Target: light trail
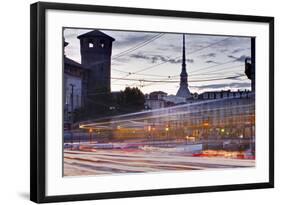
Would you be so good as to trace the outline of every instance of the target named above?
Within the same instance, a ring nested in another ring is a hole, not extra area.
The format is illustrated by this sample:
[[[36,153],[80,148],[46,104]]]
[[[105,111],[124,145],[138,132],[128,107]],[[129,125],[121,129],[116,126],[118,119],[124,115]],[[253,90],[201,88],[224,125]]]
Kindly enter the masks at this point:
[[[172,171],[174,172],[198,170],[219,169],[229,169],[249,167],[255,167],[255,160],[223,158],[199,157],[195,157],[187,156],[183,153],[179,153],[173,154],[165,152],[147,152],[139,150],[136,150],[129,152],[125,150],[97,150],[94,152],[64,150],[64,176],[99,175],[133,173],[135,174],[147,172],[160,172],[164,171],[167,172]]]
[[[165,127],[168,123],[169,125],[169,127],[177,127],[177,126],[173,124],[180,122],[184,122],[183,121],[182,119],[175,119],[163,118],[162,120],[161,118],[161,123],[147,122],[142,124],[137,128],[141,128],[139,129],[143,130],[145,126],[151,126],[152,123],[154,127],[160,126],[164,126]],[[223,118],[224,120],[233,119],[239,117],[247,118],[251,117],[255,117],[255,114],[244,114],[242,115],[238,114],[234,115],[231,113],[227,113],[232,116],[224,116]],[[128,123],[124,123],[124,124],[121,123],[119,124],[121,128],[125,128],[130,129],[128,128],[133,128],[132,124]],[[196,116],[198,117],[191,117],[189,116],[187,120],[189,121],[200,120],[204,119],[204,117]],[[237,122],[232,122],[229,124],[234,125],[245,125],[245,122],[243,121],[239,121]],[[186,128],[200,126],[200,127],[204,127],[204,126],[197,124],[198,125],[183,126]],[[212,124],[208,126],[212,127],[214,125],[219,125],[217,124],[223,125],[220,123],[210,123]],[[107,126],[103,126],[107,129],[115,129],[110,127],[108,124]],[[212,114],[214,115],[208,115],[208,117],[216,116],[216,114]],[[95,126],[96,128],[100,128],[100,126]],[[229,123],[225,123],[223,124],[227,124]]]
[[[158,118],[171,117],[177,115],[182,115],[198,113],[214,111],[222,110],[226,110],[232,114],[231,111],[231,109],[245,108],[253,108],[253,105],[251,104],[247,105],[233,106],[229,106],[221,108],[207,109],[195,111],[194,110],[190,111],[191,110],[177,112],[177,111],[172,112],[165,108],[161,110],[162,112],[162,114],[154,114],[152,109],[151,113],[150,111],[151,116],[143,117],[138,117],[126,119],[120,119],[120,116],[118,120],[112,120],[104,122],[88,123],[81,123],[79,126],[79,128],[87,128],[93,126],[105,125],[109,123],[110,124],[119,124],[123,122],[133,121],[146,120]],[[139,113],[132,113],[135,115],[139,115]],[[118,118],[118,116],[115,116],[114,119]]]
[[[195,102],[191,104],[183,104],[170,107],[162,108],[151,110],[144,111],[132,113],[124,114],[110,117],[113,119],[117,118],[130,116],[138,114],[138,115],[143,114],[154,112],[162,111],[166,109],[168,109],[172,110],[180,108],[196,106],[212,103],[218,102],[222,102],[226,101],[230,99],[234,99],[237,97],[232,97],[234,98],[226,98],[218,99],[206,100],[198,102]],[[103,117],[101,118],[96,119],[96,121],[100,120],[109,119]],[[84,123],[90,122],[88,121],[84,121]],[[252,95],[251,92],[250,95]],[[237,99],[239,99],[238,97]]]

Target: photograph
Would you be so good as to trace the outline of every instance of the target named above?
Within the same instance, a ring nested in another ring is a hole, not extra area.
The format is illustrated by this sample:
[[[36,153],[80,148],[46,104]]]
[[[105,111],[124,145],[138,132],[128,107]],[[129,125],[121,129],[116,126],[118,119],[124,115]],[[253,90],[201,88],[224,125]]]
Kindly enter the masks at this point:
[[[63,27],[62,31],[63,93],[63,126],[63,167],[62,173],[64,177],[75,176],[91,176],[137,174],[163,172],[187,172],[251,168],[255,168],[256,153],[255,148],[255,62],[256,38],[252,36],[247,36],[187,33],[149,31],[115,30],[100,28],[85,28]]]
[[[274,17],[270,16],[251,15],[251,12],[236,14],[220,11],[212,13],[205,11],[171,8],[151,8],[79,4],[37,2],[30,6],[30,188],[30,200],[38,203],[74,201],[200,193],[273,188],[274,180]]]

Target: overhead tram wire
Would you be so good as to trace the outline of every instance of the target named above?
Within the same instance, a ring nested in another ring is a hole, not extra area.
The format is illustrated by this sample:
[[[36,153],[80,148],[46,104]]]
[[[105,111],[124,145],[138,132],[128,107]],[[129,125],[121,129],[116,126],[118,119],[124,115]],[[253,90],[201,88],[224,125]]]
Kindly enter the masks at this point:
[[[125,76],[123,77],[128,77],[130,75],[134,75],[144,71],[149,70],[151,69],[167,63],[170,61],[165,61],[163,62],[162,62],[158,64],[147,67],[134,72],[127,72],[129,73]],[[225,38],[221,40],[214,43],[212,43],[204,47],[198,49],[194,51],[188,53],[186,53],[190,55],[210,47],[220,43],[233,37],[228,37],[226,38]],[[174,59],[176,59],[180,58],[183,56],[179,56]]]
[[[157,83],[161,82],[166,83],[178,83],[181,81],[177,80],[152,80],[144,79],[124,78],[113,77],[112,79],[124,80],[129,81],[136,81],[149,82],[153,82]],[[227,79],[233,79],[244,76],[244,74],[240,74],[240,75],[224,77],[222,78],[216,78],[197,80],[192,80],[188,82],[200,82],[211,81]]]
[[[157,34],[148,39],[146,39],[146,40],[139,43],[130,48],[123,51],[119,53],[112,56],[112,58],[117,58],[117,57],[137,48],[140,46],[141,46],[146,43],[150,41],[155,39],[156,40],[155,38],[158,38],[161,34],[161,36],[165,34],[162,33],[158,33],[160,34]]]
[[[176,77],[174,76],[169,77],[171,78],[153,79],[145,79],[141,78],[141,79],[132,78],[116,77],[112,77],[112,79],[119,80],[131,81],[143,83],[146,82],[151,82],[148,84],[142,84],[141,87],[144,87],[154,85],[152,84],[167,83],[171,82],[174,83],[178,83],[179,81],[180,80],[176,80],[172,81],[172,77]],[[191,80],[188,82],[201,82],[214,80],[219,79],[233,79],[233,78],[233,76],[222,76],[222,78],[216,78],[196,79]],[[237,65],[233,66],[220,68],[220,70],[224,70],[233,68],[237,67],[241,67],[245,65],[242,64],[241,65]],[[241,77],[245,77],[245,74],[243,73],[241,74],[237,73],[237,74],[234,78]],[[137,83],[129,83],[128,82],[119,85],[132,85],[137,86]],[[227,74],[225,73],[215,73],[216,75],[219,74]],[[198,75],[200,74],[196,74],[194,75],[190,75],[193,76]],[[208,73],[211,74],[213,73]],[[216,76],[211,76],[214,77]]]
[[[228,69],[240,67],[244,66],[244,64],[235,65],[233,66],[220,68],[217,70],[212,71],[209,73],[202,74],[202,73],[196,73],[197,71],[207,70],[211,68],[216,67],[227,64],[232,63],[230,62],[235,62],[235,60],[231,60],[226,62],[214,65],[201,68],[192,72],[190,72],[189,76],[193,76],[204,75],[214,74],[214,72],[221,71]],[[142,74],[134,72],[130,72],[124,71],[117,69],[112,69],[115,70],[121,73],[126,73],[128,74],[122,77],[128,77],[129,75],[133,75],[148,76],[161,77],[165,79],[170,79],[181,76],[179,74],[175,75],[168,76],[152,74]],[[161,64],[157,64],[149,67],[147,68],[151,68],[155,66],[159,66]],[[166,63],[168,62],[164,62],[162,63]],[[195,73],[197,74],[191,74],[194,73]],[[216,73],[219,74],[221,73]]]
[[[233,68],[245,67],[244,66],[244,64],[239,64],[241,65],[237,65],[225,67],[220,68],[216,70],[211,71],[206,73],[198,73],[189,75],[189,77],[193,79],[194,77],[196,78],[202,76],[224,76],[228,74],[234,74],[234,72]],[[179,77],[179,75],[175,76],[172,76],[174,80],[174,77]],[[243,72],[244,72],[244,70],[240,70]],[[237,73],[239,73],[238,71]]]
[[[212,68],[216,66],[224,65],[229,63],[234,61],[232,60],[227,62],[219,64],[218,64],[211,66],[205,67],[201,69],[200,70]],[[224,68],[220,68],[219,71],[226,69],[234,68],[242,66],[244,66],[244,64],[240,64],[242,65],[237,65]],[[178,77],[181,75],[171,75],[173,76],[168,76],[168,79],[166,77],[165,79],[170,80],[176,78],[174,77]],[[155,83],[151,83],[147,86],[150,86],[154,84]],[[201,74],[194,74],[197,75],[203,75]],[[208,73],[208,75],[211,74],[213,73]],[[222,73],[217,73],[220,74],[224,74]],[[195,75],[190,75],[193,76]],[[191,82],[193,81],[188,81]]]
[[[220,78],[216,78],[201,80],[192,80],[188,82],[204,82],[213,81],[224,80],[228,79],[228,80],[232,79],[236,79],[240,77],[241,77],[245,76],[241,74],[242,75],[231,76]],[[163,84],[172,83],[177,83],[181,82],[179,80],[177,81],[157,81],[147,80],[143,80],[143,82],[150,82],[149,84],[143,85],[140,87],[145,87],[157,84],[160,84],[165,83]],[[130,79],[132,80],[139,81],[135,79],[134,79]],[[129,79],[125,79],[123,80],[127,80]]]
[[[132,73],[130,72],[122,78],[117,79],[117,80],[113,82],[115,82],[119,80],[127,80],[123,78],[125,78],[131,75],[138,74],[139,72],[143,72],[143,71],[151,69],[158,66],[162,65],[166,63],[168,63],[168,61],[166,61],[155,65],[153,65],[148,67],[137,71]],[[202,50],[210,47],[220,43],[233,37],[228,37],[221,40],[196,50],[189,53],[187,54],[193,54]],[[207,69],[218,66],[230,63],[231,62],[233,62],[233,60],[220,64],[206,67],[205,67],[199,70]],[[169,80],[174,77],[175,77],[179,76],[177,75],[173,76],[168,76],[168,80]],[[154,82],[156,81],[149,81],[151,82],[150,85],[155,84],[153,83],[158,83],[161,81]],[[134,81],[144,82],[148,82],[145,80],[136,80]],[[199,80],[189,81],[190,82],[202,82]],[[215,78],[218,79],[230,79],[228,78]],[[240,74],[239,76],[235,76],[235,78],[240,77]],[[147,86],[145,85],[141,85],[141,87]],[[175,59],[182,57],[180,56],[176,58]],[[209,80],[202,80],[205,81],[211,81]],[[168,82],[172,82],[170,81],[165,81]],[[199,71],[198,69],[197,71]],[[147,75],[149,75],[148,73]]]
[[[133,47],[130,48],[126,50],[121,52],[121,53],[114,55],[111,60],[114,60],[122,56],[127,55],[127,54],[139,49],[154,41],[159,38],[163,36],[164,35],[165,35],[164,33],[160,33],[147,40],[138,44]]]
[[[214,74],[212,75],[219,74],[223,74],[222,72],[218,72],[218,71],[222,71],[226,69],[228,69],[240,67],[244,67],[244,64],[240,64],[238,65],[227,67],[220,68],[217,70],[212,71],[208,73],[198,73],[190,75],[189,73],[189,76],[194,76],[207,75]],[[159,77],[160,79],[160,77],[165,79],[169,78],[167,79],[172,79],[176,77],[180,77],[180,75],[179,74],[175,75],[169,75],[171,76],[163,75],[151,74],[147,74],[133,73],[134,75],[147,76]],[[231,62],[225,62],[227,63],[218,64],[206,67],[203,68],[205,69],[211,68],[213,67],[222,65],[230,63]],[[126,73],[128,74],[132,72],[129,72],[119,70],[115,70],[122,73]]]
[[[233,37],[228,37],[226,38],[225,38],[221,40],[214,43],[208,45],[204,47],[198,49],[191,52],[188,52],[187,55],[193,54],[200,51],[215,45],[220,43]],[[157,66],[159,66],[163,64],[167,63],[170,61],[166,61],[161,63],[160,63],[153,66],[150,66],[150,67],[139,70],[140,71],[133,72],[133,74],[145,71],[146,70],[153,68]],[[179,56],[174,59],[176,59],[180,58],[183,56]]]
[[[239,64],[241,65],[237,65],[228,67],[220,68],[217,70],[212,71],[208,73],[201,73],[190,75],[193,76],[207,75],[212,74],[223,74],[220,72],[216,72],[218,71],[222,71],[226,69],[228,69],[240,67],[244,67],[244,64]],[[179,73],[178,75],[173,75],[169,76],[165,75],[149,74],[134,73],[134,75],[147,76],[151,76],[156,77],[163,78],[167,79],[166,78],[172,79],[170,78],[180,77]],[[128,74],[132,72],[129,72],[116,69],[113,69],[116,71],[122,73],[126,73]],[[206,66],[205,68],[207,68]],[[209,69],[209,66],[208,67]]]
[[[199,72],[197,71],[207,70],[211,68],[219,66],[224,65],[235,62],[235,60],[229,60],[231,61],[227,61],[223,63],[210,66],[204,67],[194,71],[191,71],[190,74],[195,73]]]
[[[207,73],[200,73],[190,75],[192,76],[199,76],[204,75],[208,75],[212,74],[210,75],[220,74],[224,74],[228,71],[230,71],[225,69],[229,69],[241,67],[244,67],[244,64],[239,64],[241,65],[237,65],[228,67],[219,68],[218,70],[211,71]],[[225,72],[220,72],[223,71]]]
[[[239,67],[241,67],[245,65],[243,64],[239,65],[237,65],[233,66],[220,68],[218,71],[222,71],[222,70],[234,68]],[[162,80],[169,80],[169,82],[176,77],[179,77],[179,75],[176,75],[172,76],[168,76],[168,78],[165,76],[163,76],[167,78],[162,78]],[[142,85],[142,87],[149,86],[150,86],[156,83],[157,84],[159,84],[159,82],[152,82],[147,85]],[[196,79],[188,81],[191,82],[201,81],[198,79],[194,80]],[[140,81],[145,82],[145,80],[143,79],[137,79],[137,81],[142,82]],[[203,75],[201,74],[193,74],[195,75],[191,75],[191,77],[196,75],[197,76]],[[227,64],[228,62],[224,63],[220,64],[222,65]],[[220,74],[226,74],[224,73],[218,73],[215,75]],[[205,68],[209,68],[212,66],[207,66],[209,67],[205,67]],[[212,74],[213,73],[208,73],[208,75]],[[147,74],[148,76],[150,75],[148,74]],[[243,73],[242,77],[244,75]],[[156,77],[158,77],[157,75]],[[160,79],[159,80],[160,82]]]
[[[232,63],[236,61],[234,60],[229,60],[231,61],[227,61],[223,63],[217,64],[210,66],[204,67],[194,71],[189,72],[189,75],[193,76],[195,75],[193,74],[194,75],[190,75],[193,73],[197,73],[198,71],[207,70],[211,68],[217,67],[219,66],[228,64],[232,62]],[[226,69],[237,67],[244,65],[245,64],[239,64],[241,65],[237,65],[225,68],[221,68],[218,70],[210,71],[212,72],[217,71],[215,72],[220,71]],[[175,75],[171,76],[172,78],[175,77],[180,76],[178,75]],[[198,74],[194,74],[196,75],[201,75],[201,73]]]
[[[146,76],[150,76],[159,77],[166,78],[170,76],[165,75],[150,74],[146,74],[134,73],[134,75]],[[123,71],[118,69],[117,69],[111,69],[121,73],[127,73],[128,74],[132,72]]]
[[[113,57],[112,60],[114,60],[122,56],[126,55],[130,53],[147,45],[156,40],[166,34],[162,33],[159,33],[161,34],[158,34],[154,36],[150,39],[141,43],[142,44],[137,44],[136,46],[126,50],[127,51],[124,51],[118,54],[118,56]],[[127,74],[123,77],[126,77],[132,74],[130,73]],[[122,71],[117,69],[115,70],[118,70],[120,72]],[[114,70],[116,69],[111,69]],[[124,70],[123,72],[125,72]]]
[[[115,60],[120,57],[132,52],[142,47],[143,47],[157,39],[163,36],[164,35],[165,35],[164,33],[160,33],[158,34],[153,36],[153,37],[146,40],[126,50],[114,55],[115,56],[112,56],[111,60]],[[109,60],[103,60],[96,62],[93,64],[91,65],[96,65],[101,64],[108,61]],[[121,70],[118,71],[121,72]],[[114,70],[116,69],[111,69]],[[125,72],[127,71],[122,71]]]

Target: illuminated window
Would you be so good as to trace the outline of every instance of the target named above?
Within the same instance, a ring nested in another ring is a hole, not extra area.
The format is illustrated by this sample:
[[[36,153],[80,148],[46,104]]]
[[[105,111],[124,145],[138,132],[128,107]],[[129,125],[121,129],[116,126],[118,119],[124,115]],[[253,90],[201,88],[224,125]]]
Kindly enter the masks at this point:
[[[100,40],[100,47],[103,48],[105,47],[105,43],[104,40]]]
[[[93,43],[89,43],[89,48],[93,48],[94,46],[94,44]]]

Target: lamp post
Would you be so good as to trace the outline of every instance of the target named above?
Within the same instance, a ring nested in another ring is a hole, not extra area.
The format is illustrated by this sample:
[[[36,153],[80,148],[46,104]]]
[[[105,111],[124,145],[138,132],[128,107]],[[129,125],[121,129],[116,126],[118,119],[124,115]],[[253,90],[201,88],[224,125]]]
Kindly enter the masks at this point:
[[[254,137],[252,136],[256,133],[253,132],[254,126],[253,128],[254,124],[253,121],[254,123],[254,117],[251,117],[250,122],[250,142],[249,147],[251,154],[255,152],[252,151],[254,150],[253,147],[253,141]]]
[[[71,88],[71,96],[70,94],[71,100],[71,143],[72,147],[71,145],[71,151],[73,147],[73,132],[72,128],[73,130],[74,116],[73,112],[74,110],[74,102],[73,98],[74,90],[75,85],[73,84],[69,84]]]
[[[89,143],[92,144],[92,135],[93,129],[91,127],[89,130]]]
[[[156,130],[155,125],[153,125],[152,128],[152,132],[151,132],[153,144],[156,138],[157,141],[156,136],[155,128]]]
[[[74,119],[73,117],[74,105],[74,96],[73,98],[74,94],[74,89],[75,85],[73,84],[69,84],[71,88],[71,109],[72,123]]]
[[[189,136],[184,137],[186,138],[186,144],[188,144]]]
[[[165,129],[166,133],[166,137],[169,141],[169,127],[167,125]]]
[[[208,150],[209,148],[209,136],[208,132],[209,122],[208,121],[203,123],[204,133],[206,136],[207,144],[206,142],[207,148]]]
[[[239,137],[239,148],[240,152],[242,149],[242,144],[241,146],[243,138],[244,137],[242,133]]]

